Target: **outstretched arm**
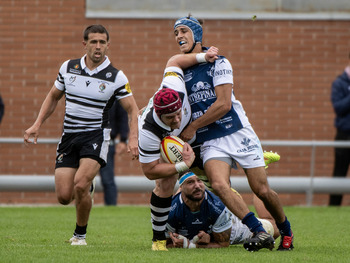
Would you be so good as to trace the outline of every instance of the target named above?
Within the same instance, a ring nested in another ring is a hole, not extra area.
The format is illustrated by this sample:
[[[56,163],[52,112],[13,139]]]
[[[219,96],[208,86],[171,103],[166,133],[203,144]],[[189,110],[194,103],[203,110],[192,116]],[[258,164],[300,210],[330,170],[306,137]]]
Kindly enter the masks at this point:
[[[26,146],[30,143],[32,143],[31,139],[30,141],[30,137],[34,137],[34,144],[38,143],[37,142],[37,139],[39,135],[39,130],[41,126],[45,121],[54,111],[57,105],[59,100],[61,99],[64,94],[64,92],[58,89],[57,89],[55,85],[53,85],[53,86],[48,94],[45,99],[41,107],[40,111],[36,120],[32,126],[25,131],[24,136],[24,142]]]
[[[139,111],[138,107],[135,101],[133,96],[129,96],[129,97],[124,98],[119,101],[121,106],[125,109],[128,114],[129,124],[129,131],[130,129],[128,147],[128,152],[132,154],[132,159],[138,159],[139,152],[138,151],[138,120],[137,116]]]
[[[183,54],[179,54],[175,55],[168,60],[166,67],[169,67],[174,66],[183,69],[190,67],[199,63],[206,62],[214,62],[218,57],[218,48],[217,48],[213,46],[209,48],[209,50],[205,53],[197,53]]]

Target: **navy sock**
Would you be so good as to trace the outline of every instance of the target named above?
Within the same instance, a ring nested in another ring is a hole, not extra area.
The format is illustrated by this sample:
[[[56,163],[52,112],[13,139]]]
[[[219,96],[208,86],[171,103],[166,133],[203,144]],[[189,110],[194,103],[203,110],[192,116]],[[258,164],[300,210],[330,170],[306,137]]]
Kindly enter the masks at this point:
[[[262,224],[255,216],[253,212],[249,212],[242,220],[242,223],[246,225],[250,230],[253,233],[266,232],[262,225]]]
[[[284,222],[279,224],[279,223],[276,222],[276,224],[279,230],[281,235],[290,236],[292,236],[291,228],[290,223],[287,218],[288,217],[286,217]]]

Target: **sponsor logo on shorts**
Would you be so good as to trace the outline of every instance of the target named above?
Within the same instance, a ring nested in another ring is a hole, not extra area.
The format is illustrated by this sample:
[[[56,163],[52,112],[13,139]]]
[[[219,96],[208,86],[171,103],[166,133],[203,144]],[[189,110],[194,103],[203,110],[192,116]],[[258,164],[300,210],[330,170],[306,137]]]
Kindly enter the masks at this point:
[[[256,156],[256,158],[252,159],[255,161],[260,160],[262,159],[258,156]]]
[[[64,155],[65,154],[60,154],[57,158],[57,162],[60,163],[62,163]]]
[[[95,143],[91,146],[93,146],[94,150],[96,150],[98,146],[99,145]]]
[[[242,142],[240,143],[245,146],[249,146],[250,140],[251,139],[245,138],[244,138]]]
[[[241,153],[254,151],[255,149],[259,149],[259,145],[257,144],[250,145],[251,140],[247,138],[244,138],[241,142],[242,145],[247,146],[243,148],[237,150],[237,153]]]

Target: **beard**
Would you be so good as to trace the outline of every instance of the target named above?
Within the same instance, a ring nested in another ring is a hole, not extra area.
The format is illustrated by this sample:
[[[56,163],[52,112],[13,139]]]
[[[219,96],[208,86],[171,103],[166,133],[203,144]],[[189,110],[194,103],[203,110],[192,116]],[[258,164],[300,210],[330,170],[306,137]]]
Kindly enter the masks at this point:
[[[204,197],[204,191],[201,190],[197,190],[192,193],[194,194],[187,194],[186,196],[189,200],[197,202],[202,200]],[[199,192],[202,194],[198,195],[194,195],[197,194]]]

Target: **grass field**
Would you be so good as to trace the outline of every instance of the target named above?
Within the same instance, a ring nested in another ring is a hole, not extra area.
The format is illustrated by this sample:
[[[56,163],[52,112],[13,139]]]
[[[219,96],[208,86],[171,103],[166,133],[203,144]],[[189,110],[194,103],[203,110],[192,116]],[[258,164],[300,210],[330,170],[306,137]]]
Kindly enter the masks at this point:
[[[292,224],[295,236],[295,250],[291,252],[270,251],[265,249],[253,253],[245,251],[241,245],[232,246],[221,249],[172,249],[167,252],[151,252],[151,228],[149,208],[134,206],[108,207],[94,207],[91,214],[88,230],[87,240],[88,246],[79,247],[71,246],[64,241],[72,236],[75,225],[75,209],[72,205],[68,207],[57,206],[53,207],[0,207],[0,262],[116,262],[216,262],[235,262],[239,263],[252,262],[256,263],[261,262],[299,262],[350,262],[350,232],[349,228],[350,216],[350,207],[284,207]]]

